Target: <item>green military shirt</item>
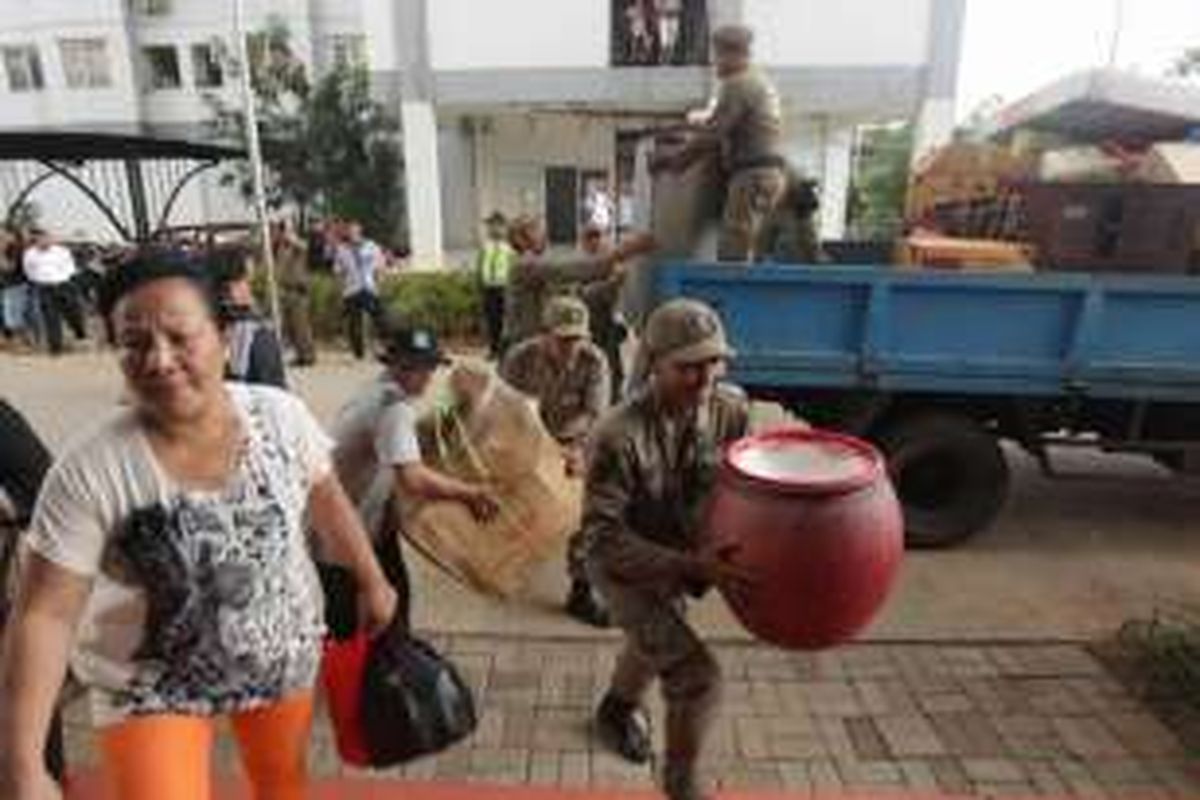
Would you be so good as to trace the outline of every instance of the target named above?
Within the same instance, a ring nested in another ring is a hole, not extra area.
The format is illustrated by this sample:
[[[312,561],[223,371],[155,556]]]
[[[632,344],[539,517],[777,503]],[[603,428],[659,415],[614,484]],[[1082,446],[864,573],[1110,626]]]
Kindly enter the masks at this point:
[[[608,277],[613,264],[608,256],[595,257],[575,255],[560,257],[537,254],[527,254],[518,259],[510,272],[505,311],[504,332],[506,341],[516,343],[533,337],[541,333],[543,308],[546,301],[572,283],[592,281]]]
[[[662,413],[652,387],[643,390],[608,414],[594,433],[588,461],[582,528],[588,560],[617,582],[645,583],[669,580],[676,575],[681,557],[696,546],[701,517],[714,485],[723,447],[745,435],[748,429],[748,401],[738,388],[719,384],[707,404],[691,417],[673,421]]]
[[[756,166],[771,166],[782,157],[782,107],[778,91],[764,74],[756,68],[749,68],[743,72],[722,80],[718,92],[717,101],[708,125],[720,141],[723,163],[730,172]]]
[[[565,368],[552,359],[546,348],[544,337],[536,337],[520,344],[506,355],[501,366],[501,377],[513,387],[538,400],[541,418],[548,432],[563,444],[582,443],[600,417],[608,408],[611,390],[609,368],[603,352],[590,341],[580,348]]]

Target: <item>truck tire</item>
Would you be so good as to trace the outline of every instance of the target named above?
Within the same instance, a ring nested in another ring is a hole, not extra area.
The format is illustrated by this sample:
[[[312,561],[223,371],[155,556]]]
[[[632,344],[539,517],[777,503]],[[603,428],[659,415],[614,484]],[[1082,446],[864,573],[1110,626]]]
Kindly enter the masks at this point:
[[[996,518],[1006,499],[1009,480],[1008,466],[996,439],[970,418],[952,413],[931,413],[902,418],[885,426],[875,438],[888,459],[889,471],[904,511],[907,545],[917,548],[941,548],[959,543],[985,528]]]

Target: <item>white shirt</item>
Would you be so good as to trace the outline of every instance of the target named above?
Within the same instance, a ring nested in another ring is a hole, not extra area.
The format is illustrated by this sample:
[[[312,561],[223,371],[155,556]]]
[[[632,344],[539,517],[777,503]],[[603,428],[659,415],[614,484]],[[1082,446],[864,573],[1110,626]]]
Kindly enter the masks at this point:
[[[376,274],[383,260],[382,250],[370,239],[364,239],[357,243],[346,242],[337,246],[334,256],[334,269],[341,279],[343,297],[349,297],[364,291],[376,292]]]
[[[322,592],[309,553],[304,517],[310,488],[330,473],[329,440],[300,399],[273,387],[226,385],[246,433],[237,466],[224,487],[206,491],[178,485],[160,466],[134,412],[127,408],[68,449],[49,473],[35,510],[29,538],[30,549],[58,566],[94,580],[72,655],[73,671],[92,692],[93,712],[99,725],[146,713],[218,714],[247,710],[312,687],[317,675],[324,624]]]
[[[73,257],[68,249],[60,245],[52,244],[45,248],[31,247],[26,250],[23,257],[23,267],[25,275],[31,283],[39,285],[58,285],[66,282],[74,276],[77,270]]]
[[[394,467],[420,463],[422,459],[417,433],[418,413],[413,400],[385,373],[358,391],[339,412],[331,430],[335,442],[334,461],[339,477],[349,497],[358,505],[369,533],[375,535],[384,507],[392,492]]]

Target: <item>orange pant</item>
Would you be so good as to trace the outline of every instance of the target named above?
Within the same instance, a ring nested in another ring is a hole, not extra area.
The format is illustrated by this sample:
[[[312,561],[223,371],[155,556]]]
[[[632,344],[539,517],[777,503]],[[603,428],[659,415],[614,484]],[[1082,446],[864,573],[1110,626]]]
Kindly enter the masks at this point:
[[[216,721],[208,717],[164,714],[132,718],[100,731],[100,749],[107,787],[113,800],[211,800],[210,762]],[[306,753],[313,712],[313,694],[304,692],[259,709],[233,715],[231,721],[255,800],[304,800],[307,792]]]

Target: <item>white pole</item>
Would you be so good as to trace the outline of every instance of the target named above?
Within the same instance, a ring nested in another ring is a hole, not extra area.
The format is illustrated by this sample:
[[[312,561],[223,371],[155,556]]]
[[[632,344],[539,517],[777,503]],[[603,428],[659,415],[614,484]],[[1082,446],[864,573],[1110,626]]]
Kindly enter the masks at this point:
[[[240,66],[240,75],[248,153],[251,165],[255,211],[259,222],[263,262],[266,267],[270,312],[273,323],[279,330],[281,323],[279,297],[264,184],[264,169],[257,120],[256,105],[252,84],[251,67],[244,23],[244,0],[233,0],[235,44]]]

